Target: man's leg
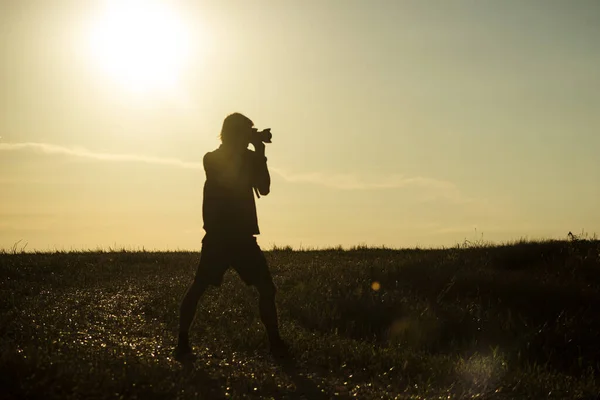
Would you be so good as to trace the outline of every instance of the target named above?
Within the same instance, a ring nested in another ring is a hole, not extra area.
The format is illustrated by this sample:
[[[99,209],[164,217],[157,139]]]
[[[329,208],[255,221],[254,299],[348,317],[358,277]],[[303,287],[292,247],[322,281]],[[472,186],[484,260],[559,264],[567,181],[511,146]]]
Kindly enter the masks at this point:
[[[275,286],[272,281],[269,273],[269,282],[263,285],[257,285],[259,292],[259,310],[261,319],[266,329],[269,341],[269,345],[271,354],[276,357],[285,359],[289,357],[289,350],[287,345],[282,339],[279,332],[277,312],[275,301],[275,295],[276,291]]]
[[[207,281],[196,278],[186,293],[181,304],[180,311],[180,319],[178,343],[178,349],[190,349],[189,340],[189,330],[196,313],[198,303],[203,294],[206,290],[208,286]]]
[[[275,301],[276,288],[272,281],[257,286],[259,293],[259,311],[261,319],[266,329],[269,340],[271,343],[275,340],[280,340],[277,312]]]
[[[262,251],[256,242],[256,238],[252,237],[240,247],[236,254],[233,266],[245,283],[256,287],[259,293],[259,311],[261,320],[265,327],[272,352],[284,354],[287,349],[280,335],[278,324],[277,310],[275,301],[276,289],[265,257]]]
[[[178,342],[176,354],[184,355],[192,352],[189,342],[189,330],[195,317],[198,303],[204,293],[209,285],[219,286],[227,269],[228,263],[220,245],[211,241],[207,241],[205,236],[202,247],[200,259],[194,280],[183,298],[180,309],[180,320]]]

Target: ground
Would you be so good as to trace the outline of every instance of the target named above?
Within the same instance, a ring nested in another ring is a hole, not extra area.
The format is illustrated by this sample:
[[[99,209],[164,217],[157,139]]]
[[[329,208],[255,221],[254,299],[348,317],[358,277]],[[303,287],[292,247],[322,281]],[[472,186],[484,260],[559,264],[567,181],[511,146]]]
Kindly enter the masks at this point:
[[[192,279],[200,254],[193,252],[94,251],[84,252],[28,253],[5,251],[0,257],[0,398],[56,399],[161,398],[231,398],[316,399],[343,398],[376,399],[455,399],[470,398],[503,399],[526,398],[593,399],[600,394],[600,242],[574,238],[568,241],[522,242],[499,246],[467,244],[440,250],[341,249],[306,251],[275,249],[266,252],[277,285],[282,334],[291,347],[292,359],[284,362],[271,359],[258,313],[256,292],[229,270],[220,289],[210,289],[203,299],[190,335],[198,359],[194,365],[181,365],[171,357],[176,335],[180,299]]]

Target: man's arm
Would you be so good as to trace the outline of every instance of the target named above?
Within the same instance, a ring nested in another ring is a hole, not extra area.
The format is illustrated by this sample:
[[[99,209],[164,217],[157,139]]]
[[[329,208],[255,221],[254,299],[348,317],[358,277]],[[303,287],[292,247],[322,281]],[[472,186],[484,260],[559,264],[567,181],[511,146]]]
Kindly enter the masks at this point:
[[[207,180],[213,180],[216,178],[215,173],[215,169],[214,165],[213,158],[210,152],[209,152],[204,155],[203,160],[203,164]]]
[[[261,142],[257,143],[253,143],[255,150],[253,153],[253,167],[252,186],[256,188],[260,194],[264,196],[269,194],[270,190],[270,174],[266,163],[267,159],[265,155],[265,144]]]

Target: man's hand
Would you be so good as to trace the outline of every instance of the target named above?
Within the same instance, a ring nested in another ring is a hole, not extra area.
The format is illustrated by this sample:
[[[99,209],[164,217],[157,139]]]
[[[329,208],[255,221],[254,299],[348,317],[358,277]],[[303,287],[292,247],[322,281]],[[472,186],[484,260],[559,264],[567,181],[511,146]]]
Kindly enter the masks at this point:
[[[254,147],[256,153],[262,156],[265,156],[265,151],[266,147],[264,143],[261,141],[257,141],[255,142],[251,142],[251,143]]]

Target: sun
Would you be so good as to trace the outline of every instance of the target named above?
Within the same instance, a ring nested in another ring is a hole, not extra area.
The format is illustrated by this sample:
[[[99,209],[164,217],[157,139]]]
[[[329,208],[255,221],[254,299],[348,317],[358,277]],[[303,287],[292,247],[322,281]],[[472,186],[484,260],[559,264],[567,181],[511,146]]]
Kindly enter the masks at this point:
[[[88,46],[93,64],[124,87],[137,92],[145,92],[172,89],[178,82],[190,56],[190,33],[183,19],[167,2],[148,0],[118,0],[106,2],[104,9],[90,24]]]

